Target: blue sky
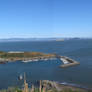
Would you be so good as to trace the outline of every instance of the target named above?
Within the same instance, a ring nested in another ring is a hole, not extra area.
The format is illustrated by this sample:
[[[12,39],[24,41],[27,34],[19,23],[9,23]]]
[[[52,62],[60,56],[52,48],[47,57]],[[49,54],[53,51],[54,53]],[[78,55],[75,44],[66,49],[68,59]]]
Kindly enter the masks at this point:
[[[52,37],[92,37],[92,0],[0,0],[0,38],[23,38],[40,37],[38,38],[47,37],[45,38]]]

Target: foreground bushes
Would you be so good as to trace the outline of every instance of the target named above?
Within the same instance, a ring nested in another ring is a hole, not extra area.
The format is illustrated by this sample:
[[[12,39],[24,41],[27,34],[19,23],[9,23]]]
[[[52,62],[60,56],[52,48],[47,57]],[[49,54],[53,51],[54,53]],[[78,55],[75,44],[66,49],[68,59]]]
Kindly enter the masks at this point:
[[[58,91],[54,88],[53,88],[49,90],[46,90],[46,92],[84,92],[84,91],[77,90],[73,91],[72,89],[67,89],[60,91]],[[21,89],[17,88],[9,88],[6,90],[7,89],[1,90],[0,91],[1,92],[23,92]],[[40,88],[36,88],[35,87],[34,92],[40,92],[39,89]],[[92,91],[88,91],[86,90],[85,92],[92,92]],[[30,90],[29,92],[31,92]],[[42,90],[42,92],[43,92],[43,91]]]
[[[0,92],[22,92],[22,90],[18,88],[15,88],[11,87],[11,88],[0,90]]]

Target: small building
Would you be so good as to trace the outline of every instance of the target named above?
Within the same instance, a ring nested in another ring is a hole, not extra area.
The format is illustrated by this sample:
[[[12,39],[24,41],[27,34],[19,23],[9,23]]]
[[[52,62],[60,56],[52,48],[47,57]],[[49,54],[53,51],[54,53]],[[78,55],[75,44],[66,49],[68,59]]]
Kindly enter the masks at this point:
[[[7,53],[23,53],[25,52],[19,51],[10,51]]]

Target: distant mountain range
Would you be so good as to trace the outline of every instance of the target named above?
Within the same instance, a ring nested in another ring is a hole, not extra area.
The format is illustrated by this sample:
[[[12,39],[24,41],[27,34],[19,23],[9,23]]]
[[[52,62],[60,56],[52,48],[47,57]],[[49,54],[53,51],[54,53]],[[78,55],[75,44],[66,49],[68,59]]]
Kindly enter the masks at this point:
[[[6,39],[0,39],[0,42],[7,41],[56,41],[58,39],[62,39],[60,38],[10,38]]]
[[[91,39],[89,38],[79,38],[75,37],[77,38],[10,38],[4,39],[0,39],[0,43],[1,42],[14,41],[60,41],[69,40],[76,39],[74,40],[85,39]]]

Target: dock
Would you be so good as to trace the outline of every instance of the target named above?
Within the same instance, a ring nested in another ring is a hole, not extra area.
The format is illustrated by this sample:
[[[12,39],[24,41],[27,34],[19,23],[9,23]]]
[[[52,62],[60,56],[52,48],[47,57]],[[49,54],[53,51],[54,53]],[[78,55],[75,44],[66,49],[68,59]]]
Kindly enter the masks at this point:
[[[64,56],[58,56],[58,57],[63,63],[64,64],[59,66],[62,68],[70,67],[73,66],[81,64],[80,63],[68,57]]]

